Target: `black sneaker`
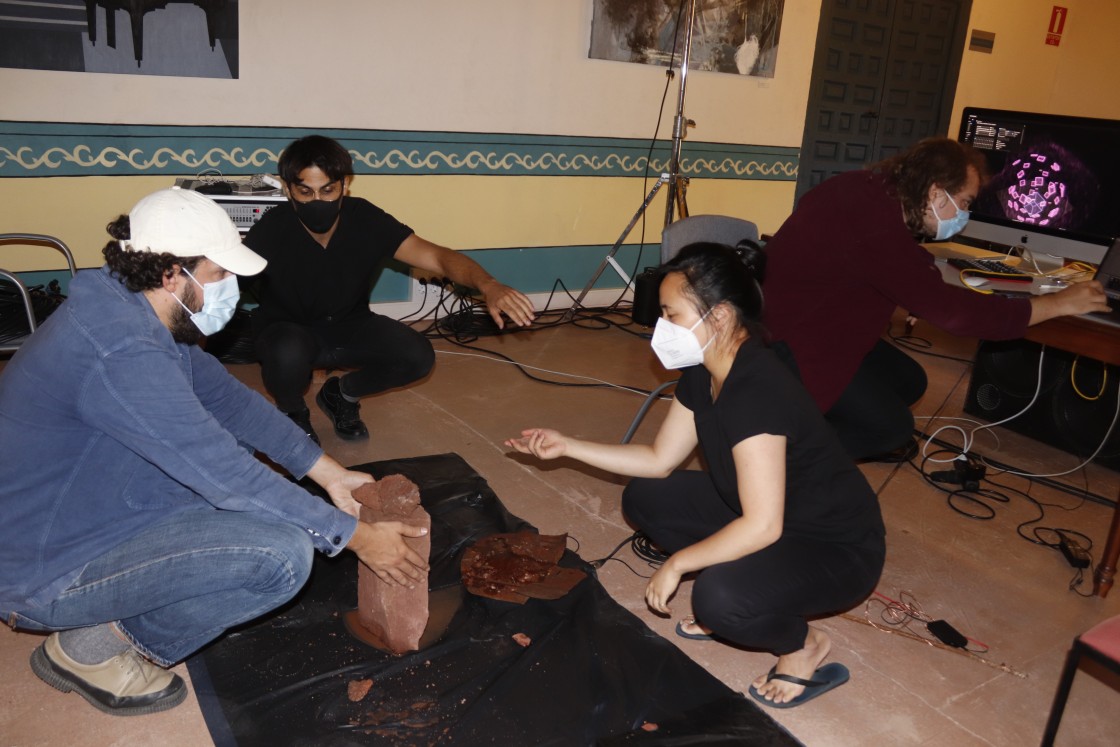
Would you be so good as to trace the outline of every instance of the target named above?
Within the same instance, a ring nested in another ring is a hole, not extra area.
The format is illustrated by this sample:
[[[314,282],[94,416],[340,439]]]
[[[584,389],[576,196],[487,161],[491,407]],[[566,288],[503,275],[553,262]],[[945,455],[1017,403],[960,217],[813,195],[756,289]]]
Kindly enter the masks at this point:
[[[308,408],[304,408],[298,411],[285,413],[300,429],[304,431],[311,440],[318,445],[320,444],[319,438],[313,428],[310,421],[310,412]]]
[[[62,649],[58,640],[58,633],[54,633],[32,653],[30,662],[33,672],[46,683],[63,692],[75,691],[97,709],[109,714],[125,716],[150,714],[167,710],[180,704],[188,694],[183,678],[147,661],[132,648],[99,664],[83,665],[72,659]]]
[[[360,404],[347,401],[342,395],[340,389],[340,381],[338,377],[331,377],[325,382],[316,396],[316,403],[331,420],[337,435],[341,438],[347,440],[356,440],[368,437],[368,430],[359,417]]]

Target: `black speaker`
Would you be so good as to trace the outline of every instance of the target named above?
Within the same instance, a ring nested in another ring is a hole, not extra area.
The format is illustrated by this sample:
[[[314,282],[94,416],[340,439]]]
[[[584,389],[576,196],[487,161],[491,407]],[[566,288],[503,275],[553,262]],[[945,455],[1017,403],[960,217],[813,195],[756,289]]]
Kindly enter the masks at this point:
[[[1042,361],[1040,390],[1037,399],[1026,412],[1001,426],[1065,451],[1083,459],[1093,453],[1107,434],[1116,414],[1120,369],[1098,361],[1048,347]],[[1027,406],[1039,385],[1039,358],[1042,345],[1022,340],[998,342],[982,342],[978,348],[964,409],[966,413],[994,422],[1013,416]],[[1120,472],[1120,423],[1093,461]]]
[[[632,322],[648,327],[654,326],[661,313],[659,298],[660,277],[655,267],[647,267],[643,272],[636,276],[632,314]]]

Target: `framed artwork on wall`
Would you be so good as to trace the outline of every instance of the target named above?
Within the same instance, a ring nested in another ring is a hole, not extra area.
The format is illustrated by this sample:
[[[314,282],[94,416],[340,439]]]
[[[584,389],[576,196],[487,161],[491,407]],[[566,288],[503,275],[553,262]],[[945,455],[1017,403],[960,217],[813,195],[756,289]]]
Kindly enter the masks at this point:
[[[65,71],[237,79],[239,75],[238,54],[238,0],[37,0],[33,2],[0,2],[0,67]]]
[[[696,0],[692,47],[689,68],[693,69],[769,78],[774,78],[784,0]],[[594,0],[589,58],[668,66],[680,58],[688,25],[688,0]]]

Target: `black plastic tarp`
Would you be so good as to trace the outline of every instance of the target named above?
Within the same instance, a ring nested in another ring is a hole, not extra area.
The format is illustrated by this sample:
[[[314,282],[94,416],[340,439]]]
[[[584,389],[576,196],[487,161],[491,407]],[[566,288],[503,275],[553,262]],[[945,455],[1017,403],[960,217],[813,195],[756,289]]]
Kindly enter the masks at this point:
[[[796,745],[800,744],[743,695],[732,691],[611,599],[586,563],[569,551],[560,564],[585,570],[589,576],[560,601],[530,600],[522,605],[457,593],[461,551],[484,535],[532,528],[506,511],[484,480],[457,455],[447,454],[355,466],[377,477],[402,473],[420,486],[422,503],[432,517],[431,589],[462,600],[443,637],[418,652],[394,657],[357,641],[344,628],[343,616],[356,605],[357,559],[349,552],[332,559],[318,557],[311,578],[301,595],[285,608],[221,638],[188,662],[191,679],[212,736],[217,745],[617,745]],[[519,632],[532,641],[524,647],[512,637]]]

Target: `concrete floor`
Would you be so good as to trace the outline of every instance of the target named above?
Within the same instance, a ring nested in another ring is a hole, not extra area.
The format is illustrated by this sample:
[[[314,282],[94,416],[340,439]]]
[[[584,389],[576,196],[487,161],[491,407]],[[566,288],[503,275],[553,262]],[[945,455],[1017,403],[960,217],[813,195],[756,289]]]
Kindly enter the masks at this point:
[[[1035,517],[1035,509],[1015,494],[988,522],[966,518],[948,507],[944,495],[925,483],[912,466],[873,464],[861,468],[879,494],[888,530],[888,558],[878,591],[892,598],[909,593],[933,619],[946,619],[961,632],[990,646],[987,656],[970,657],[870,627],[863,606],[818,623],[833,639],[832,659],[847,664],[853,676],[847,685],[798,709],[768,712],[806,745],[1026,745],[1038,743],[1065,654],[1074,636],[1120,611],[1120,590],[1106,599],[1081,597],[1067,589],[1073,572],[1058,551],[1024,541],[1016,533],[1017,524]],[[484,476],[508,508],[546,533],[570,533],[586,560],[604,557],[631,532],[618,510],[623,480],[564,460],[540,465],[507,452],[501,441],[530,426],[550,426],[591,440],[620,441],[643,397],[617,388],[556,387],[531,381],[512,366],[440,341],[435,372],[417,385],[366,400],[362,409],[373,438],[357,444],[340,441],[314,406],[312,418],[327,451],[346,464],[456,451]],[[26,663],[40,636],[3,629],[0,635],[0,745],[211,745],[194,693],[179,707],[162,715],[123,719],[100,714],[74,695],[64,695],[37,680]],[[646,390],[667,379],[642,338],[618,330],[566,327],[482,339],[476,344],[532,365]],[[616,599],[736,691],[773,664],[771,655],[730,649],[718,643],[685,640],[673,635],[674,620],[689,611],[687,582],[677,595],[670,620],[649,612],[642,601],[643,577],[651,571],[626,548],[602,568],[599,579]],[[1077,677],[1058,742],[1065,745],[1112,745],[1120,742],[1120,694],[1115,677],[1083,671]],[[1030,472],[1059,472],[1077,464],[1073,457],[1000,428],[980,435],[974,449]],[[1097,561],[1111,515],[1110,508],[1037,485],[1030,494],[1048,505],[1042,525],[1077,529],[1092,537]],[[914,411],[920,416],[959,417],[971,366],[960,361],[917,355],[930,374],[930,390]],[[1062,480],[1115,498],[1118,474],[1092,465]],[[950,338],[920,325],[917,332],[932,340],[932,353],[970,359],[976,341]],[[658,402],[642,424],[634,440],[650,440],[667,408]],[[238,378],[260,389],[257,366],[229,366]],[[1006,475],[1001,482],[1027,491],[1028,481]],[[534,371],[536,376],[565,381],[588,381]]]

